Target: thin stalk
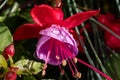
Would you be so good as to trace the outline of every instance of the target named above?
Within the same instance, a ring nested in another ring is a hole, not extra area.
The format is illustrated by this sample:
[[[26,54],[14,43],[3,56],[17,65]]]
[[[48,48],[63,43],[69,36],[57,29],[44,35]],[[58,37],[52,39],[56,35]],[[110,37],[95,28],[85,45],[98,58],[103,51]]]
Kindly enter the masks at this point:
[[[115,0],[116,2],[116,4],[118,8],[119,14],[120,12],[120,4],[119,0]]]
[[[93,71],[90,71],[91,79],[91,80],[95,80],[94,77]]]
[[[81,25],[85,34],[89,44],[95,56],[97,61],[101,67],[101,68],[103,71],[103,72],[107,73],[107,72],[102,63],[100,59],[97,54],[96,50],[94,48],[89,36],[88,33],[83,24]],[[79,11],[75,9],[77,13],[79,13],[77,11]],[[76,7],[77,7],[77,5],[73,5]],[[75,3],[76,2],[74,2],[74,3]],[[74,0],[73,0],[73,1],[74,1]]]
[[[8,0],[6,0],[0,5],[0,9],[2,9],[2,7],[6,4]]]
[[[88,19],[92,21],[101,27],[102,28],[106,30],[107,31],[120,40],[120,36],[107,27],[95,19],[93,18]],[[80,12],[78,11],[83,12],[83,11],[78,8],[77,7],[76,3],[72,3],[76,5],[74,5],[75,7],[77,12]]]
[[[91,22],[90,22],[92,27],[94,39],[94,44],[96,52],[97,51],[99,50],[98,43],[98,30],[95,23]]]
[[[89,0],[90,2],[90,8],[93,9],[93,0]]]
[[[93,18],[90,18],[91,22],[92,21],[107,31],[120,40],[120,36],[114,32],[104,25],[99,22]]]
[[[86,46],[84,44],[83,41],[81,40],[79,31],[77,27],[75,29],[78,34],[78,35],[80,42],[83,48],[84,48],[84,51],[89,62],[90,62],[91,65],[95,66],[95,65],[91,57],[90,57],[90,55],[89,55]],[[73,12],[72,12],[72,7],[69,7],[69,10],[72,16],[73,15]],[[102,78],[100,77],[100,75],[96,73],[95,73],[99,79],[99,80],[102,80]],[[74,7],[77,7],[77,5],[75,4],[75,1],[74,0],[72,0],[73,1]],[[70,1],[69,0],[67,0],[68,4],[70,4]],[[76,6],[75,5],[76,5]]]
[[[83,4],[85,8],[86,7],[87,9],[88,5],[86,4],[86,0],[83,0]]]
[[[98,73],[108,80],[112,80],[112,78],[108,76],[93,66],[92,66],[89,64],[80,59],[78,59],[78,63],[79,61],[82,65],[83,64],[88,67],[94,71]]]
[[[97,61],[101,67],[101,68],[103,71],[103,72],[107,73],[100,59],[97,54],[96,50],[94,48],[89,36],[87,31],[83,25],[82,27],[85,34],[89,44],[95,56]]]
[[[65,74],[66,80],[70,80],[66,72]]]

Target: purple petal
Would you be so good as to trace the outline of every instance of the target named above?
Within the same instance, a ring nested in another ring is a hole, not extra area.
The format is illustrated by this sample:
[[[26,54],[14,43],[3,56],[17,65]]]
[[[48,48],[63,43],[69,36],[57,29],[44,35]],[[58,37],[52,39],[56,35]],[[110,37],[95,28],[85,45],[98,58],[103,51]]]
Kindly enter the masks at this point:
[[[49,36],[58,40],[65,43],[68,43],[76,47],[76,45],[77,47],[76,42],[73,37],[66,28],[62,27],[58,25],[50,25],[52,26],[48,28],[40,31],[40,34],[44,35]],[[77,52],[77,49],[76,50]]]
[[[62,60],[67,60],[68,58],[72,58],[76,56],[78,53],[78,51],[76,43],[73,37],[65,28],[57,26],[51,26],[51,27],[41,31],[40,34],[44,35],[39,39],[38,45],[37,43],[36,55],[38,58],[43,60],[49,64],[53,65],[57,65],[62,63]],[[57,58],[58,56],[59,58],[59,59]]]

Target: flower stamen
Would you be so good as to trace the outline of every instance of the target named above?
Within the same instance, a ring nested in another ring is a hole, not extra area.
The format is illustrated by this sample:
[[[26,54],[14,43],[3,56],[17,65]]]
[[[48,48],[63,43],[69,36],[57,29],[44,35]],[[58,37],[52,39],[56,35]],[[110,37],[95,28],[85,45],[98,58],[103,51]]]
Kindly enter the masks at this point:
[[[75,56],[73,59],[74,63],[77,63],[78,60]]]
[[[67,65],[67,61],[66,60],[62,60],[62,66],[66,66]]]
[[[46,70],[42,70],[42,76],[45,76],[46,72]]]

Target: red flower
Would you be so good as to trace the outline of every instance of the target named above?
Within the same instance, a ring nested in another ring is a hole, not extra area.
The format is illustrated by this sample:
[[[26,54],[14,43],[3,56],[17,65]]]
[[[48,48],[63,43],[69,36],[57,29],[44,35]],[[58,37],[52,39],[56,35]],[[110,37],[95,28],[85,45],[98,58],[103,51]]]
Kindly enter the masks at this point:
[[[57,24],[63,26],[67,28],[74,28],[74,27],[79,25],[86,20],[92,16],[98,14],[99,12],[99,10],[91,11],[82,12],[74,15],[64,20],[63,21],[64,16],[63,11],[62,13],[61,9],[57,8],[53,8],[47,5],[41,5],[39,6],[35,6],[31,11],[31,15],[35,23],[35,24],[28,23],[20,26],[15,32],[14,35],[14,40],[21,40],[29,38],[37,38],[41,35],[39,35],[40,30],[44,29],[51,26],[51,24]]]
[[[18,28],[14,34],[14,40],[20,40],[30,38],[36,38],[40,37],[40,38],[37,45],[36,54],[35,52],[36,57],[45,61],[45,64],[44,69],[42,73],[42,75],[45,75],[45,70],[47,67],[47,63],[53,65],[59,65],[60,67],[61,72],[63,72],[60,65],[63,64],[61,65],[65,66],[67,62],[74,77],[80,78],[81,76],[77,69],[75,65],[75,62],[77,62],[77,57],[76,59],[75,57],[77,56],[78,52],[77,46],[76,42],[73,37],[69,32],[69,29],[79,25],[86,20],[92,16],[93,16],[99,13],[99,10],[92,11],[88,11],[76,14],[64,20],[63,21],[64,15],[61,9],[57,8],[52,8],[51,6],[45,5],[41,5],[39,6],[35,6],[31,11],[31,15],[35,23],[36,24],[29,24],[31,23],[25,24],[23,25]],[[111,80],[108,76],[104,74],[92,66],[91,66],[83,61],[82,62],[79,58],[78,62],[82,63],[82,64],[86,65],[92,69],[99,73],[108,79]],[[41,34],[41,38],[40,36]],[[74,67],[74,71],[73,69]]]

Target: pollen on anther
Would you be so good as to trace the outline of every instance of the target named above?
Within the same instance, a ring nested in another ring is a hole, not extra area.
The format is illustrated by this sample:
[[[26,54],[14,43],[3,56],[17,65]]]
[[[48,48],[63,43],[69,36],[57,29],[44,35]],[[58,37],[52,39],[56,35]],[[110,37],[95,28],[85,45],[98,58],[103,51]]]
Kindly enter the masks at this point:
[[[62,66],[66,66],[67,64],[66,60],[62,60]]]
[[[74,76],[72,77],[77,78],[81,78],[81,74],[82,73],[78,72],[72,75]]]
[[[64,70],[61,70],[60,74],[63,75],[64,75],[65,71],[64,73]]]
[[[77,58],[75,58],[77,57],[73,58],[74,63],[77,63]]]
[[[56,59],[59,60],[61,58],[57,55],[56,54]]]
[[[77,72],[76,75],[77,78],[81,78],[81,73],[79,72]]]
[[[46,72],[46,70],[42,70],[42,76],[45,76]]]

